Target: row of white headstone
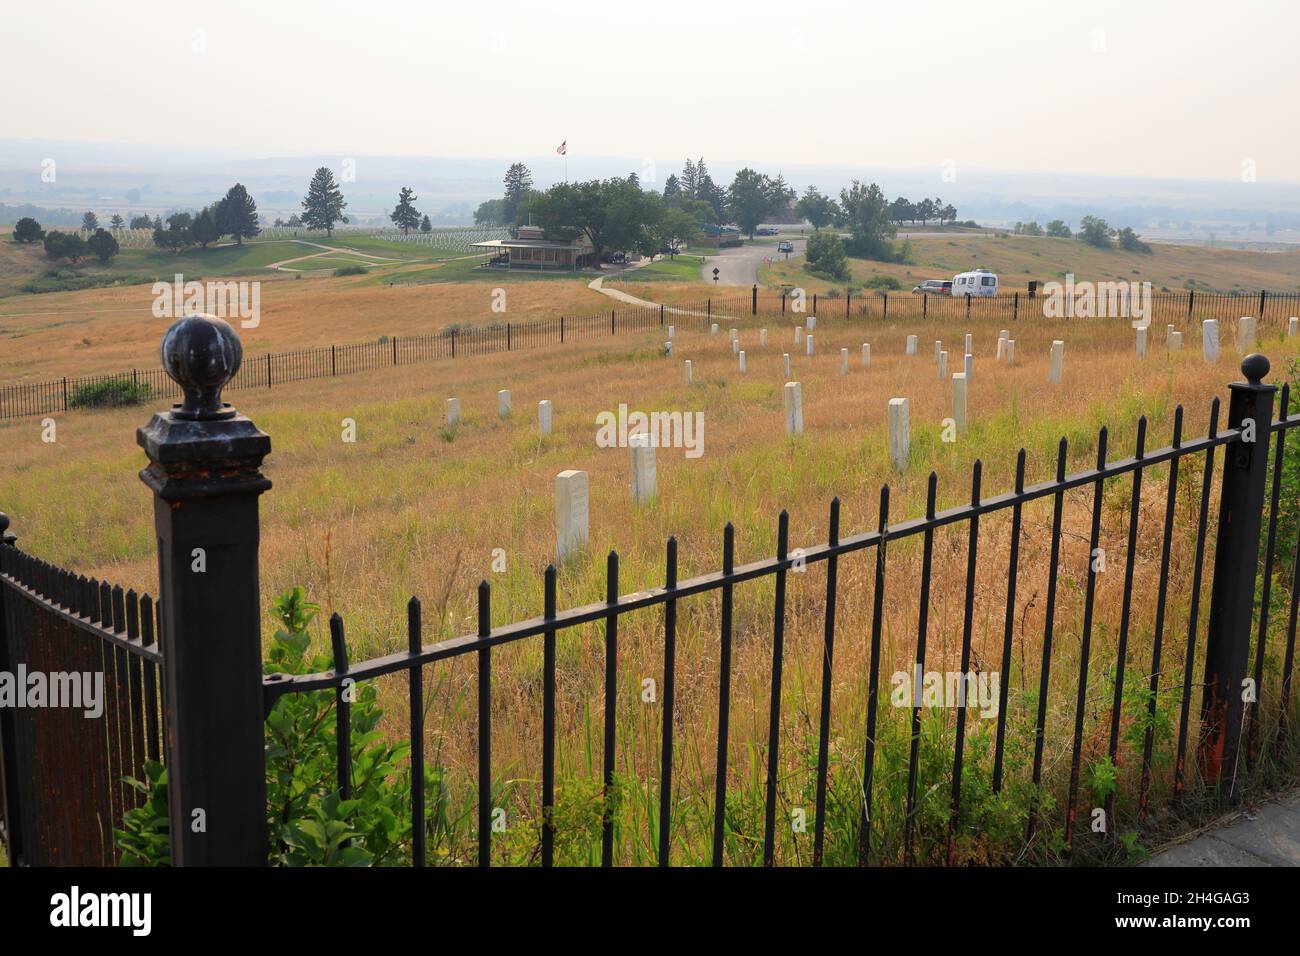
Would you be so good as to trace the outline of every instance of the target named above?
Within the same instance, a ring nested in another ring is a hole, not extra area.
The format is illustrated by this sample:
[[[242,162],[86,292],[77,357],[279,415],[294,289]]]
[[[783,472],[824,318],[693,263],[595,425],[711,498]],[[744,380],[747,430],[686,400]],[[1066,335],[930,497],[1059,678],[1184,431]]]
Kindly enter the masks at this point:
[[[544,435],[552,433],[552,403],[548,400],[540,400],[538,404],[538,425],[539,433]],[[454,397],[446,399],[445,410],[446,424],[450,427],[454,427],[459,423],[461,411],[459,398]],[[498,415],[503,418],[510,417],[512,410],[510,389],[502,389],[497,392],[498,402]]]
[[[561,562],[587,545],[589,538],[589,476],[584,470],[565,470],[556,476],[556,528],[558,557]],[[657,493],[657,470],[654,444],[647,433],[629,435],[628,443],[631,454],[632,499],[639,506],[651,502]],[[907,398],[890,398],[887,410],[889,459],[894,470],[906,470],[910,455],[910,410]],[[972,335],[965,334],[964,369],[952,375],[952,421],[958,434],[966,433],[969,422],[969,386],[973,366]],[[787,435],[802,435],[804,428],[801,382],[788,380],[784,387],[784,404]],[[1219,349],[1218,321],[1203,321],[1203,343],[1207,361],[1217,360]],[[1063,374],[1064,340],[1054,340],[1050,350],[1049,383],[1060,383]],[[1253,317],[1243,317],[1237,327],[1237,350],[1246,351],[1255,345],[1256,323]],[[1001,330],[997,344],[997,360],[1013,364],[1015,342],[1006,330]],[[936,339],[933,350],[940,380],[947,378],[948,353]],[[539,404],[539,428],[544,435],[551,431],[551,402],[542,400]],[[1171,324],[1167,330],[1167,345],[1172,352],[1181,348],[1181,334]],[[510,390],[498,391],[498,411],[504,417],[510,414]],[[459,401],[453,398],[447,401],[448,424],[454,425],[459,417]],[[733,328],[731,338],[741,371],[745,371],[745,352],[738,349],[738,332]],[[917,355],[918,336],[908,335],[904,354]],[[1138,329],[1138,355],[1145,355],[1146,329]],[[869,366],[871,355],[870,343],[862,343],[862,366]],[[841,349],[841,375],[848,374],[848,349]],[[1296,317],[1288,321],[1287,334],[1290,338],[1298,333]],[[783,353],[785,376],[790,376],[790,353]],[[686,359],[686,382],[692,381],[692,362]],[[812,334],[807,336],[807,354],[813,354]],[[766,345],[766,328],[760,333],[760,344]],[[669,325],[669,355],[674,329]],[[816,318],[809,317],[810,330]]]
[[[1206,362],[1216,362],[1220,356],[1220,326],[1217,320],[1207,319],[1202,321],[1202,344],[1203,356]],[[1243,354],[1256,347],[1257,335],[1257,318],[1243,315],[1238,321],[1236,327],[1236,349]],[[1172,324],[1168,324],[1166,330],[1166,349],[1170,352],[1182,351],[1182,333]],[[1148,352],[1148,328],[1136,328],[1136,353],[1139,358],[1145,358]],[[1289,339],[1300,333],[1300,318],[1289,317],[1286,334]]]
[[[565,470],[556,475],[555,503],[557,557],[561,563],[588,544],[589,537],[589,476],[585,470]],[[632,498],[635,505],[649,504],[655,498],[657,491],[657,477],[655,447],[649,433],[639,432],[628,436],[628,444],[631,454]]]

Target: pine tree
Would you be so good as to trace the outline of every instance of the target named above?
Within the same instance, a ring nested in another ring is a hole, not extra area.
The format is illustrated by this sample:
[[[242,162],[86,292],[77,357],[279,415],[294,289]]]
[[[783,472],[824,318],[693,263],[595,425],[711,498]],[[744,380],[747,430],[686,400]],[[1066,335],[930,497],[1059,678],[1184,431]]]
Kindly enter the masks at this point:
[[[696,198],[712,201],[713,182],[706,166],[704,159],[700,156],[695,165]]]
[[[236,183],[218,203],[214,217],[215,225],[218,235],[233,235],[238,245],[242,245],[242,239],[246,237],[251,238],[259,234],[260,230],[256,204],[243,185]]]
[[[429,215],[425,214],[422,219],[419,228],[422,233],[430,233],[432,230],[432,225]]]
[[[305,227],[326,230],[327,234],[332,236],[332,229],[337,222],[347,223],[348,219],[342,213],[347,204],[343,197],[331,171],[326,167],[320,167],[315,172],[310,183],[307,195],[302,202],[303,211],[302,222]]]
[[[390,218],[395,225],[402,229],[403,234],[409,234],[410,229],[419,227],[421,214],[415,209],[413,202],[418,199],[410,187],[404,186],[400,190],[398,204],[390,215]]]
[[[190,228],[191,239],[203,248],[220,238],[221,233],[217,222],[217,216],[209,206],[203,209],[195,218]]]
[[[82,220],[81,229],[88,232],[93,233],[99,226],[97,217],[93,211],[87,211],[84,215]]]
[[[114,213],[110,220],[110,225],[113,230],[118,230],[123,227],[125,220],[120,214]]]
[[[514,163],[508,169],[504,179],[505,190],[503,200],[504,221],[506,225],[516,224],[520,202],[533,185],[533,180],[530,169],[522,163]]]
[[[697,192],[699,181],[698,173],[694,163],[690,158],[687,158],[684,165],[682,176],[680,181],[682,190],[688,198],[697,198]]]

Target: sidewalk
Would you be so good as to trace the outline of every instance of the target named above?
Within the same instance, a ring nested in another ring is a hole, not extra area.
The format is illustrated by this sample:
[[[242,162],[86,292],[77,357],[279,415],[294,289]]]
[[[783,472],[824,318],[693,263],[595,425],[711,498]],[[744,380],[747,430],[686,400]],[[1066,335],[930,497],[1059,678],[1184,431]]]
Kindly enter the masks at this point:
[[[1235,814],[1230,822],[1156,854],[1143,865],[1156,867],[1239,866],[1300,866],[1300,793],[1293,793],[1277,800]]]

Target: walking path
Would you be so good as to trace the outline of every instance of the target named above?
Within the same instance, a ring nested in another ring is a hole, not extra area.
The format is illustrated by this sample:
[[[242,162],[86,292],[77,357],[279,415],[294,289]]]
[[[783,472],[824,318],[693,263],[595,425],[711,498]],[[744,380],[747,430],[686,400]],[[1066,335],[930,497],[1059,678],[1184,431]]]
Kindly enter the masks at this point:
[[[663,308],[666,314],[690,316],[708,316],[705,312],[663,304],[640,298],[617,289],[604,287],[603,282],[606,276],[601,275],[588,284],[588,288],[626,304],[646,308]],[[621,276],[636,269],[649,265],[654,259],[648,258],[629,266],[609,277]]]
[[[270,264],[265,268],[282,271],[300,271],[293,269],[286,269],[285,266],[305,260],[333,254],[340,254],[358,257],[379,262],[401,262],[407,260],[391,257],[382,257],[357,251],[351,249],[328,246],[306,240],[288,240],[323,250],[319,252],[287,259]]]
[[[1190,835],[1178,843],[1158,853],[1142,865],[1152,867],[1250,866],[1300,866],[1300,792],[1293,792],[1274,801],[1248,809],[1244,808]]]

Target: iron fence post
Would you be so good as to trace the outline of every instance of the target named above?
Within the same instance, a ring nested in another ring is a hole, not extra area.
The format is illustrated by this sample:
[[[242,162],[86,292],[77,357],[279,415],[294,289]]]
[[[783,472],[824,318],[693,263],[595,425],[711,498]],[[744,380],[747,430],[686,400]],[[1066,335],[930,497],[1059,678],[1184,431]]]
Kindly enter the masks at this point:
[[[751,315],[757,315],[757,294],[758,296],[757,284],[755,283],[752,287],[751,310]]]
[[[1018,291],[1013,294],[1013,321],[1018,320]]]
[[[185,393],[183,402],[153,417],[136,435],[150,462],[139,476],[153,492],[163,621],[165,711],[172,864],[265,866],[267,850],[260,601],[258,567],[258,497],[272,485],[259,469],[271,439],[221,398],[221,390],[239,369],[243,351],[235,330],[221,319],[188,315],[172,325],[164,336],[161,350],[164,367]]]
[[[1208,627],[1203,698],[1201,710],[1202,732],[1197,759],[1204,779],[1214,786],[1229,785],[1221,794],[1228,802],[1235,797],[1247,665],[1254,612],[1255,587],[1268,469],[1268,450],[1275,386],[1262,384],[1271,367],[1267,357],[1257,353],[1247,356],[1240,365],[1247,381],[1230,383],[1229,429],[1242,429],[1243,437],[1226,446]]]
[[[12,707],[2,707],[0,711],[0,818],[4,823],[8,862],[10,866],[20,866],[23,861],[23,811],[16,783],[18,779],[16,715]],[[9,649],[5,603],[5,588],[0,585],[0,673],[13,673],[13,664]],[[16,537],[7,531],[10,522],[7,516],[0,512],[0,542],[14,546]]]

